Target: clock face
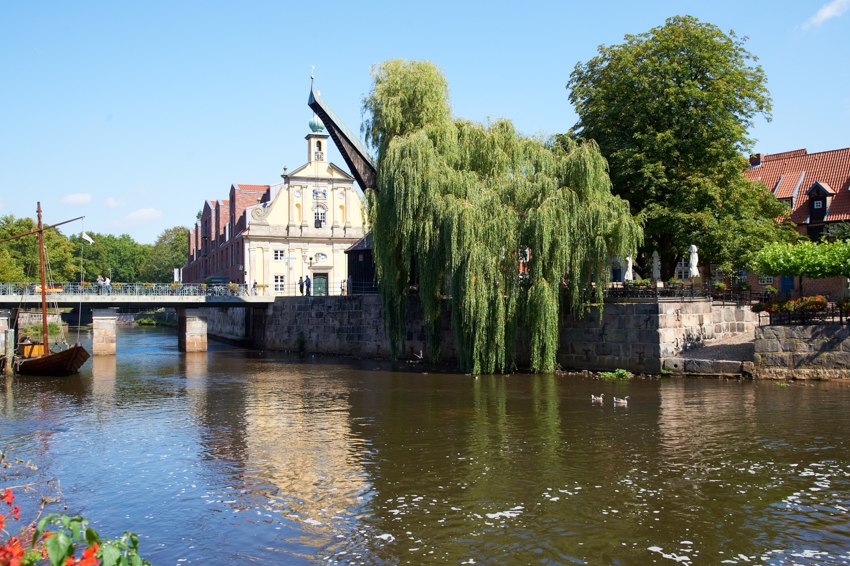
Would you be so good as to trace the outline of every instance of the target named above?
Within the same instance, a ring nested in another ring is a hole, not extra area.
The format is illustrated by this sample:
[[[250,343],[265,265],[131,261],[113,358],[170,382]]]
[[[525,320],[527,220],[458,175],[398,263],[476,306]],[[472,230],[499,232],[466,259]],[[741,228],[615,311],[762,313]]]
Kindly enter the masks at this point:
[[[300,190],[296,190],[294,194],[296,198],[300,198],[301,196],[301,192]]]

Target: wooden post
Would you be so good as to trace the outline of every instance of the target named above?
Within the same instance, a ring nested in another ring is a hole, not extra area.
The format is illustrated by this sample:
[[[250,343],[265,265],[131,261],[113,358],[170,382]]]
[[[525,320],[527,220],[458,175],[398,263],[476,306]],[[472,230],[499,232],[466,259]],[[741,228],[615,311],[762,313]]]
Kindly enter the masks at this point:
[[[15,347],[15,333],[14,329],[6,329],[3,333],[5,337],[4,344],[4,352],[5,356],[4,373],[6,375],[13,375],[14,371],[13,362]]]

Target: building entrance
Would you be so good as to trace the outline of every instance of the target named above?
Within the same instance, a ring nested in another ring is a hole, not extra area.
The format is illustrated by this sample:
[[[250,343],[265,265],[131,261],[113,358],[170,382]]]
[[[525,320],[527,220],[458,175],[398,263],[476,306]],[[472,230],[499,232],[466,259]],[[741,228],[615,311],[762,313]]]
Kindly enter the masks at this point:
[[[315,273],[313,279],[313,292],[314,296],[328,296],[328,273]]]

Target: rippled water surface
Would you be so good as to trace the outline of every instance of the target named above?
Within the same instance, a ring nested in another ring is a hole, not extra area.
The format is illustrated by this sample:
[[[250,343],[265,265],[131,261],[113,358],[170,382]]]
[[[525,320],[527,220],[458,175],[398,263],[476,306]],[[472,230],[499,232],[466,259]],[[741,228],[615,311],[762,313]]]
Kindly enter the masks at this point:
[[[40,468],[29,479],[59,478],[68,513],[83,513],[103,535],[116,536],[126,529],[140,534],[142,553],[154,564],[225,564],[236,560],[268,564],[329,563],[670,564],[842,564],[850,562],[850,386],[839,383],[778,385],[773,383],[672,379],[615,384],[573,377],[515,375],[485,377],[388,371],[370,363],[355,365],[311,358],[306,364],[283,356],[212,344],[208,354],[179,354],[174,334],[156,330],[121,331],[116,358],[93,358],[74,379],[7,381],[0,398],[0,445],[18,457],[33,460]],[[612,407],[611,396],[631,396],[628,408]],[[604,406],[591,405],[590,393],[607,395]]]

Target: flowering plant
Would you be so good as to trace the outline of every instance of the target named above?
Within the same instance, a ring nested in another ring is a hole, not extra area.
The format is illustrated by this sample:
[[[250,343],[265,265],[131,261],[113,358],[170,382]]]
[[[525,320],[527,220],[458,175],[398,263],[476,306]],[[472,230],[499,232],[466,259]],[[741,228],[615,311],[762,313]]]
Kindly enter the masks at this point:
[[[0,490],[0,566],[28,566],[32,565],[69,566],[150,566],[149,562],[141,558],[138,553],[138,536],[126,531],[123,536],[115,540],[102,539],[88,524],[84,517],[50,514],[38,519],[50,497],[42,497],[42,503],[35,519],[21,527],[17,534],[10,533],[11,521],[20,521],[21,507],[15,503],[15,488],[7,487]],[[16,464],[28,466],[19,460],[9,461],[4,452],[0,451],[0,463],[5,470]]]

